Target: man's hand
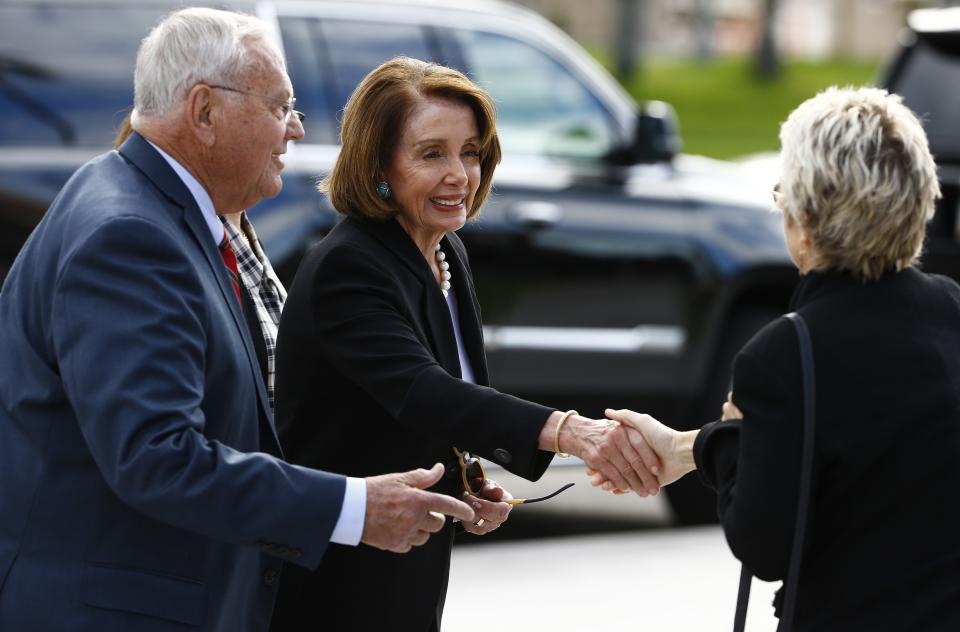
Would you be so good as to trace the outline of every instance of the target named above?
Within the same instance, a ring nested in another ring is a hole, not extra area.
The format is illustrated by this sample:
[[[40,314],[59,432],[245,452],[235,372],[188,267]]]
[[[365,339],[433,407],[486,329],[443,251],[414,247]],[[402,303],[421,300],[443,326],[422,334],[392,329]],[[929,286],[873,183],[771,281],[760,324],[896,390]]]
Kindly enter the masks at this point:
[[[618,489],[631,490],[643,497],[655,494],[659,491],[660,484],[657,478],[661,465],[659,459],[640,433],[628,426],[606,419],[592,419],[572,414],[561,428],[559,439],[560,450],[580,457],[589,468],[600,473]],[[540,449],[553,450],[557,423],[562,413],[553,413],[540,433]]]
[[[658,456],[663,467],[658,479],[662,485],[668,485],[695,468],[692,449],[698,431],[680,432],[662,424],[651,416],[628,410],[617,410],[607,409],[605,413],[607,417],[620,423],[625,426],[629,426],[640,432]],[[610,488],[608,482],[621,489],[614,479],[604,480],[596,474],[592,474],[593,485],[604,485],[606,490]],[[601,470],[598,474],[604,474]]]
[[[367,489],[365,522],[361,541],[373,547],[399,553],[405,553],[413,547],[424,544],[432,534],[441,530],[445,523],[445,515],[457,518],[467,524],[475,521],[474,511],[466,504],[450,496],[424,491],[439,481],[445,471],[442,463],[438,463],[430,470],[418,469],[402,473],[390,474],[366,478]]]

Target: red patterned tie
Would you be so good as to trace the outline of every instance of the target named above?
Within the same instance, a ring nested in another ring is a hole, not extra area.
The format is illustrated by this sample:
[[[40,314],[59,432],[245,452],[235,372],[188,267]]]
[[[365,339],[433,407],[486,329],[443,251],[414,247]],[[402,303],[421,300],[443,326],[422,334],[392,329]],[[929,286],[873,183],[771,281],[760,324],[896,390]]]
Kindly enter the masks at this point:
[[[219,245],[220,254],[228,271],[231,283],[237,297],[238,301],[242,303],[240,292],[238,263],[236,255],[231,245],[226,231],[224,231],[224,235]]]

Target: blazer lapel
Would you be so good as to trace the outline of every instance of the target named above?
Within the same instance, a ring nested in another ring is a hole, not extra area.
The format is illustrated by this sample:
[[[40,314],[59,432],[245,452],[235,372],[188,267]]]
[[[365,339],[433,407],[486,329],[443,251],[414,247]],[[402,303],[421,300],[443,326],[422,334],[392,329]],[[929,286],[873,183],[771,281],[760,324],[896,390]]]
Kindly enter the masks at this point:
[[[208,228],[202,217],[202,213],[191,193],[169,165],[142,136],[134,132],[118,151],[134,164],[172,201],[183,210],[184,220],[218,282],[223,298],[229,306],[239,331],[245,331],[245,325],[240,307],[226,271],[223,261],[213,242]]]
[[[344,221],[356,221],[364,231],[369,233],[379,241],[412,272],[422,286],[424,299],[421,308],[425,318],[425,331],[430,339],[429,344],[439,364],[452,375],[462,377],[454,332],[447,303],[422,254],[409,236],[395,219],[382,222],[372,220],[354,220],[349,218]]]
[[[269,426],[274,442],[278,445],[266,394],[256,354],[241,308],[229,279],[225,266],[194,197],[163,157],[140,135],[134,131],[118,151],[139,169],[175,204],[181,209],[184,222],[197,245],[203,254],[210,269],[219,286],[223,300],[227,303],[239,336],[245,348],[251,370],[257,375],[257,391],[261,409],[260,417],[270,420]]]
[[[474,373],[476,384],[489,385],[489,377],[485,357],[481,313],[471,272],[467,262],[465,249],[457,234],[448,234],[444,239],[443,249],[447,256],[447,260],[450,266],[452,286],[456,293],[461,334],[467,355]]]

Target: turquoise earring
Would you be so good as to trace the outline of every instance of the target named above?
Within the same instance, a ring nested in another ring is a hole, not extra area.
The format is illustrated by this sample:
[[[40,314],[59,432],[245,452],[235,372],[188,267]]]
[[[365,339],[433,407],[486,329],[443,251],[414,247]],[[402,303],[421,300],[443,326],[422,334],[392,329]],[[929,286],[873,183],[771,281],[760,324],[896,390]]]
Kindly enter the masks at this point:
[[[377,192],[380,198],[385,200],[390,198],[391,193],[389,185],[386,181],[380,181],[377,185]]]

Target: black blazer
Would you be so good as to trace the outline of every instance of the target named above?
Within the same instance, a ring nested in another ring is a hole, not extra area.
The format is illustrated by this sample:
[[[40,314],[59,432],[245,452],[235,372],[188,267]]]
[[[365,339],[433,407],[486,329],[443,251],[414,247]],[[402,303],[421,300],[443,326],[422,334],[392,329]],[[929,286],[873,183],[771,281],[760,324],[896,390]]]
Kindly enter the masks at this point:
[[[277,396],[278,426],[285,453],[292,462],[361,477],[431,466],[439,461],[447,465],[447,476],[433,489],[459,497],[463,489],[452,445],[494,460],[516,474],[534,480],[543,474],[553,455],[537,448],[539,432],[553,410],[489,389],[479,309],[465,250],[454,233],[442,239],[459,308],[460,329],[477,385],[462,381],[455,337],[447,304],[422,254],[396,220],[381,222],[346,218],[304,258],[290,291],[280,324],[277,351]],[[294,629],[292,619],[322,621],[325,629],[376,629],[427,630],[438,624],[446,587],[453,530],[450,525],[426,544],[402,556],[365,547],[331,546],[316,573],[307,578],[284,575],[274,630]]]
[[[799,283],[793,306],[806,320],[811,331],[816,368],[816,438],[812,506],[797,598],[796,630],[960,630],[960,505],[955,498],[960,485],[960,287],[949,279],[909,269],[864,284],[842,273],[810,273]],[[768,581],[786,577],[797,504],[802,425],[802,394],[798,339],[792,325],[783,317],[764,328],[743,349],[734,362],[734,400],[744,415],[742,422],[715,422],[703,428],[694,448],[701,477],[719,493],[718,507],[726,537],[735,555],[757,576]]]

